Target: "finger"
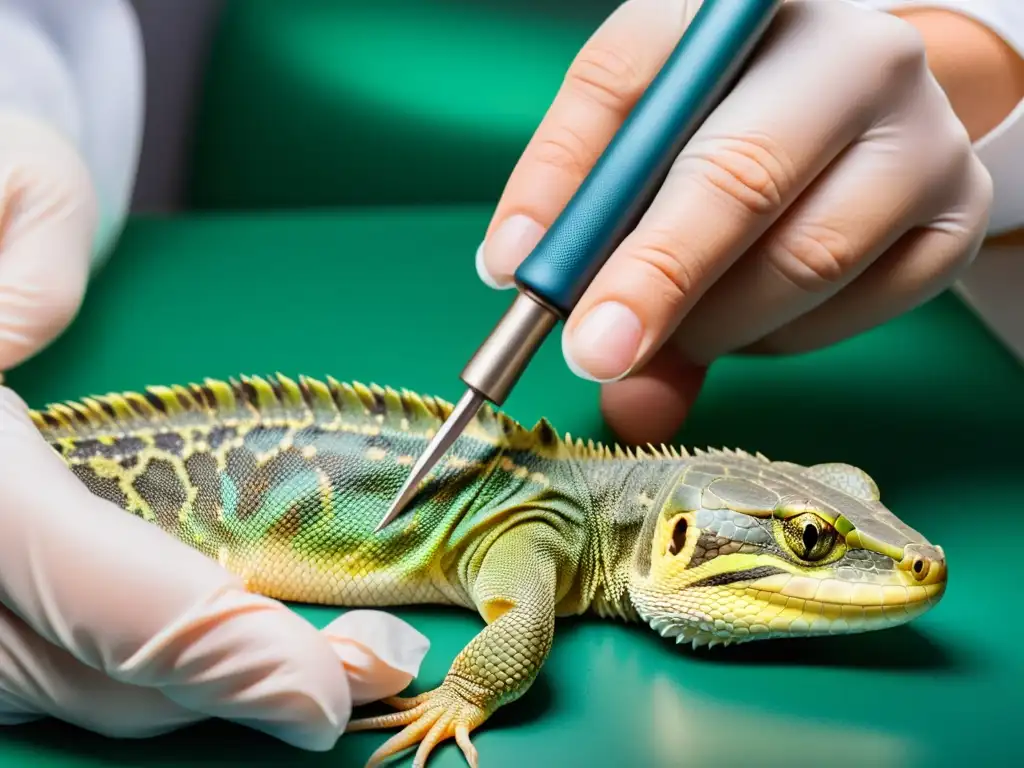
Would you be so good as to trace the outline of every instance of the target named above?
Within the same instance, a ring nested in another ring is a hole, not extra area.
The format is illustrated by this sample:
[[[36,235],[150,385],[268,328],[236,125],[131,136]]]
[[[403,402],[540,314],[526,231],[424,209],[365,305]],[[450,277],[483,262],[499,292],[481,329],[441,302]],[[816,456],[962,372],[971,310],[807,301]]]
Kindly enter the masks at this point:
[[[635,229],[616,250],[581,299],[563,329],[569,365],[600,381],[614,380],[643,365],[714,282],[759,239],[805,189],[849,145],[871,125],[879,91],[889,93],[885,70],[837,84],[834,73],[820,66],[829,59],[830,37],[805,31],[816,14],[830,12],[822,3],[784,4],[764,48],[769,53],[753,61],[744,76],[699,129],[677,159],[659,193]],[[780,60],[773,51],[785,51],[785,68],[802,74],[800,84],[781,96],[778,89]]]
[[[665,347],[642,369],[624,380],[602,385],[601,404],[604,419],[620,439],[631,445],[661,444],[670,442],[682,426],[696,400],[705,380],[707,368],[693,366],[673,350]]]
[[[511,286],[511,275],[561,212],[680,39],[685,28],[701,4],[695,0],[629,0],[618,7],[586,43],[570,66],[560,89],[509,178],[477,256],[477,272],[491,286]]]
[[[205,715],[191,711],[169,700],[157,689],[140,687],[113,680],[98,670],[81,662],[63,649],[44,640],[10,610],[0,604],[0,723],[9,725],[52,717],[96,733],[115,738],[138,738],[155,736],[207,719]]]
[[[356,706],[394,696],[406,688],[418,674],[423,659],[429,648],[429,640],[407,623],[388,613],[368,610],[351,610],[332,622],[321,632],[328,637],[345,668],[353,702]]]
[[[77,660],[120,682],[160,690],[168,699],[192,711],[241,723],[308,750],[331,749],[352,711],[345,671],[330,643],[316,628],[278,602],[245,591],[242,581],[213,561],[150,524],[89,492],[47,445],[26,415],[24,405],[10,390],[0,388],[0,465],[3,475],[0,503],[0,600],[44,639],[63,648]],[[82,474],[98,494],[113,494],[116,489],[95,475]]]
[[[18,116],[0,116],[0,133],[4,138],[4,155],[15,158],[0,163],[4,176],[0,185],[0,370],[11,368],[49,343],[67,326],[78,311],[85,291],[97,218],[97,203],[87,168],[72,147],[48,127]]]
[[[735,265],[705,293],[674,331],[672,346],[690,360],[705,363],[751,343],[823,305],[853,282],[913,227],[925,224],[939,212],[948,210],[954,196],[962,195],[963,181],[977,163],[963,127],[944,118],[949,106],[938,85],[934,84],[930,109],[917,108],[913,116],[904,120],[904,140],[892,136],[884,126],[869,131],[842,154]],[[976,231],[968,228],[960,239],[965,248]],[[927,143],[912,140],[919,132],[931,134]],[[977,215],[971,215],[970,227],[976,224]]]
[[[992,192],[991,177],[977,160],[967,182],[960,187],[963,198],[960,205],[927,226],[912,230],[860,277],[825,304],[750,345],[742,351],[750,353],[791,354],[819,349],[876,327],[919,306],[948,288],[971,263],[979,251],[984,240]]]

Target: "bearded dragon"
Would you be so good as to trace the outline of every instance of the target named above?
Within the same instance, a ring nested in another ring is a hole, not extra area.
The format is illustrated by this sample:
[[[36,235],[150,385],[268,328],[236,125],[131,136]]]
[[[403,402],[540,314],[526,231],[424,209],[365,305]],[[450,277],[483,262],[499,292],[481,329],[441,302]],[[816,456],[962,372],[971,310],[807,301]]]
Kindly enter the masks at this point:
[[[369,766],[418,744],[414,762],[421,767],[437,744],[453,736],[471,766],[479,764],[469,733],[530,688],[552,647],[556,618],[584,614],[646,624],[666,638],[695,648],[765,639],[865,632],[908,622],[937,604],[944,592],[947,572],[944,553],[883,506],[877,484],[863,470],[840,462],[804,466],[728,449],[622,448],[560,436],[546,419],[527,429],[502,412],[486,405],[423,485],[410,508],[382,533],[372,532],[419,454],[453,408],[444,400],[389,388],[276,374],[91,397],[30,412],[39,431],[90,491],[205,554],[244,579],[248,589],[284,601],[351,607],[442,604],[478,611],[486,626],[458,655],[440,686],[416,697],[387,699],[397,712],[350,722],[349,731],[405,726],[370,757]]]

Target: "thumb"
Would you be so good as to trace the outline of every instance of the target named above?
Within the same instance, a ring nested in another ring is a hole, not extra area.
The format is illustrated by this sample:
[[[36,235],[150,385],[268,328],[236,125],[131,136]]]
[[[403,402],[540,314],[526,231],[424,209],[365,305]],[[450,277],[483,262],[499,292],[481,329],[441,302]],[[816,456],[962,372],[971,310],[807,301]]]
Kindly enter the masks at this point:
[[[698,0],[629,0],[617,8],[578,53],[548,111],[511,174],[476,258],[477,273],[490,287],[501,288],[512,286],[512,275],[561,212],[669,56],[702,3]]]
[[[79,309],[86,287],[98,209],[91,177],[76,149],[56,131],[33,118],[11,113],[0,114],[0,370],[14,367],[54,339],[71,321]]]

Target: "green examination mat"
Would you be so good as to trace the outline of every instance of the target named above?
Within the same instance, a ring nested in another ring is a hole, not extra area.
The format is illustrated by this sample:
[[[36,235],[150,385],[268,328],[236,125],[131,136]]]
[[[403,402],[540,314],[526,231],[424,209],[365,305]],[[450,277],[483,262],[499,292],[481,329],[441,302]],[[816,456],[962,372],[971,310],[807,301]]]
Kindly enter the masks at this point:
[[[522,766],[909,766],[1012,765],[1019,759],[1019,724],[1024,705],[1024,606],[1018,573],[1022,493],[1019,435],[1024,431],[1024,372],[950,294],[884,327],[824,352],[785,359],[728,359],[717,365],[681,439],[687,445],[735,446],[798,462],[849,461],[865,468],[879,481],[884,501],[948,553],[950,586],[941,605],[911,625],[874,634],[689,651],[640,627],[583,619],[559,623],[553,651],[538,681],[521,701],[503,709],[473,735],[484,768]],[[479,284],[472,260],[490,208],[449,208],[133,220],[109,265],[97,276],[74,327],[40,356],[9,374],[9,382],[34,408],[58,399],[214,377],[275,372],[371,381],[457,399],[461,367],[510,299]],[[345,735],[330,754],[304,753],[239,726],[214,721],[148,741],[114,741],[52,721],[0,729],[0,766],[359,766],[390,732]],[[563,366],[556,334],[548,341],[507,405],[512,416],[530,423],[543,415],[574,435],[608,439],[599,416],[596,385],[576,379]],[[452,659],[483,625],[474,613],[437,608],[395,609],[433,642],[414,690],[440,683]],[[460,751],[448,741],[429,762],[435,768],[464,766]],[[300,607],[301,614],[322,627],[338,610]]]

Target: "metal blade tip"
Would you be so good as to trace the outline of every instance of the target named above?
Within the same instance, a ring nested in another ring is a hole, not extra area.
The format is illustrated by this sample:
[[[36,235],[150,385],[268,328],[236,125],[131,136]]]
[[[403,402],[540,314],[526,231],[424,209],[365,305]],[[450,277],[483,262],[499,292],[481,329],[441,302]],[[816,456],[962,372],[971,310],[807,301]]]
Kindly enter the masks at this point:
[[[485,398],[473,389],[469,389],[462,397],[414,466],[387,513],[374,530],[377,534],[398,516],[417,493],[420,485],[440,459],[457,439],[485,402]]]

